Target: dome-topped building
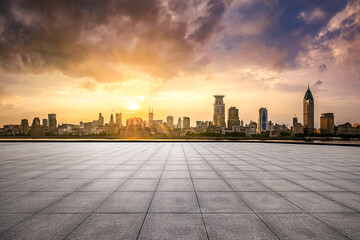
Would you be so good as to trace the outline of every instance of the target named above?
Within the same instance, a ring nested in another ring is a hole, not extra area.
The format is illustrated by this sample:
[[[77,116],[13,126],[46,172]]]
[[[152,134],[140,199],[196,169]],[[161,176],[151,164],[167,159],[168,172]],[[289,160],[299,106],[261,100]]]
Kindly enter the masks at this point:
[[[308,85],[308,88],[305,94],[303,101],[303,116],[304,132],[307,133],[313,133],[314,131],[314,99],[309,87]]]

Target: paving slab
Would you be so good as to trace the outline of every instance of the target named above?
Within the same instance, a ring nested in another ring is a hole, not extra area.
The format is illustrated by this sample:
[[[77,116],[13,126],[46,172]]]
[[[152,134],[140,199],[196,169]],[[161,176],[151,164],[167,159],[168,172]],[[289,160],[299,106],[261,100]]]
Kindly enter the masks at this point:
[[[12,142],[2,142],[0,148],[0,239],[278,239],[359,239],[360,191],[360,147],[294,144],[227,142]]]

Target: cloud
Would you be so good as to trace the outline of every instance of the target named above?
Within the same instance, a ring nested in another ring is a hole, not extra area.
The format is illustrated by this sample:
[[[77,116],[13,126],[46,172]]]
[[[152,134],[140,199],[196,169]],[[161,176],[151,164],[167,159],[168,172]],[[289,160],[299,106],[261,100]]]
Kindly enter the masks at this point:
[[[327,69],[327,65],[325,64],[321,64],[319,67],[319,72],[325,72]]]
[[[8,109],[13,109],[18,106],[21,105],[22,98],[18,96],[16,96],[8,91],[2,86],[0,86],[0,106],[5,108]]]
[[[329,54],[335,61],[339,65],[345,66],[351,70],[360,78],[360,62],[359,58],[360,54],[360,1],[350,1],[344,10],[339,12],[333,17],[322,31],[320,31],[317,37],[317,43],[319,47],[325,52]]]
[[[311,24],[312,23],[323,19],[326,17],[326,13],[320,8],[316,8],[309,11],[303,11],[299,13],[298,18],[302,20],[307,24]]]
[[[228,4],[221,0],[211,0],[206,4],[202,1],[195,1],[135,0],[113,1],[58,1],[52,0],[31,2],[24,0],[15,1],[5,0],[0,2],[0,70],[17,74],[26,73],[42,73],[52,71],[59,71],[74,78],[89,77],[101,82],[121,81],[132,78],[139,72],[143,72],[151,76],[166,79],[171,78],[186,70],[192,63],[197,61],[198,57],[195,50],[205,43],[214,34],[221,29],[221,20]]]
[[[323,80],[322,82],[320,79],[316,81],[314,85],[317,86],[322,85],[323,84]]]

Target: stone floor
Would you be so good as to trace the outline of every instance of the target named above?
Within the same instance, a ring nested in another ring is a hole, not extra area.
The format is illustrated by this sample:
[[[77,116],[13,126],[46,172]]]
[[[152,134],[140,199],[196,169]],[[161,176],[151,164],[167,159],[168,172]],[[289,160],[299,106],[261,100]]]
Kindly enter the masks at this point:
[[[0,239],[360,239],[360,147],[257,143],[192,142],[106,143],[0,143]]]

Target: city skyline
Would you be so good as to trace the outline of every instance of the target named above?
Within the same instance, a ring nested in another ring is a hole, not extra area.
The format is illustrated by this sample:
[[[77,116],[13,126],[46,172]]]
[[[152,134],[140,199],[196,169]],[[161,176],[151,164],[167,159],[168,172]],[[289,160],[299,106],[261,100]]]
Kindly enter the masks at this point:
[[[269,110],[269,121],[291,124],[293,115],[302,116],[302,105],[299,101],[303,96],[303,89],[309,84],[316,99],[315,114],[315,128],[320,126],[319,114],[332,111],[336,116],[335,124],[359,121],[360,111],[356,107],[360,105],[359,38],[359,1],[329,1],[325,4],[308,0],[300,2],[269,0],[246,1],[242,0],[183,1],[135,0],[130,4],[121,1],[104,3],[101,9],[95,4],[85,4],[75,0],[68,4],[54,1],[47,4],[40,2],[29,4],[25,1],[5,1],[0,2],[0,62],[0,118],[0,124],[17,123],[22,117],[31,118],[38,116],[42,117],[51,112],[57,112],[59,122],[77,123],[79,119],[93,119],[100,111],[107,117],[119,111],[123,112],[125,118],[138,115],[145,118],[149,104],[155,106],[157,118],[164,119],[170,114],[175,117],[190,116],[192,126],[198,120],[212,120],[212,106],[208,104],[214,94],[225,94],[227,106],[236,106],[239,110],[239,117],[246,122],[257,120],[258,108],[263,107]]]
[[[154,106],[148,106],[148,112],[138,111],[146,109],[142,109],[136,104],[131,104],[125,109],[130,111],[128,112],[124,112],[118,109],[117,111],[112,110],[108,112],[108,116],[102,111],[98,114],[106,121],[102,120],[102,121],[108,123],[107,118],[111,118],[111,115],[120,114],[120,119],[124,120],[135,117],[140,117],[145,120],[149,120],[149,114],[153,114],[152,115],[151,119],[153,119],[154,113]],[[240,120],[244,122],[259,122],[259,112],[261,109],[265,109],[267,117],[266,116],[265,126],[268,121],[284,124],[288,126],[292,126],[294,116],[298,118],[300,123],[304,124],[305,117],[304,113],[306,112],[304,106],[305,100],[310,93],[312,99],[314,99],[310,90],[310,86],[308,84],[307,92],[306,90],[302,106],[303,108],[301,113],[297,113],[291,116],[291,118],[289,114],[288,118],[289,120],[285,122],[278,121],[268,116],[268,107],[259,107],[256,111],[257,116],[250,118],[246,116],[242,116],[240,113],[237,113]],[[232,105],[228,107],[225,107],[226,99],[224,102],[223,98],[226,98],[226,95],[213,95],[216,99],[220,97],[222,106],[220,111],[223,111],[223,115],[219,121],[224,121],[222,127],[227,127],[229,118],[229,110],[232,108],[236,108],[237,112],[239,112],[239,107],[236,105]],[[167,122],[169,116],[173,117],[178,117],[182,118],[187,116],[186,114],[178,115],[171,113],[161,113],[155,118]],[[215,104],[213,104],[211,115],[212,117],[208,119],[197,119],[190,117],[190,126],[195,126],[197,121],[210,121],[214,122]],[[41,115],[32,117],[24,116],[19,119],[26,119],[30,120],[34,118],[38,118],[42,121],[47,120],[48,127],[50,124],[50,115],[54,115],[46,113]],[[95,117],[87,119],[81,119],[74,122],[68,121],[64,118],[57,118],[59,124],[79,124],[79,122],[85,122],[89,121]],[[316,128],[320,128],[320,121],[317,117],[316,108],[315,106],[315,111],[313,110],[314,119],[312,120],[315,122],[314,127]],[[11,124],[18,124],[18,118],[16,122],[12,122],[0,123],[0,125]],[[338,121],[338,115],[334,123],[338,125],[346,122]],[[49,118],[43,117],[43,115],[48,115]],[[277,115],[277,114],[271,112],[271,115]],[[319,117],[324,113],[318,113]],[[173,120],[174,126],[176,126],[174,118]],[[360,122],[355,119],[354,123]],[[95,114],[91,113],[91,117]],[[326,112],[332,112],[331,110]],[[341,115],[339,118],[341,119]]]

